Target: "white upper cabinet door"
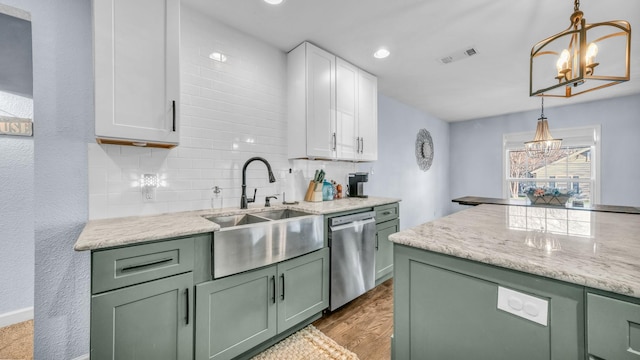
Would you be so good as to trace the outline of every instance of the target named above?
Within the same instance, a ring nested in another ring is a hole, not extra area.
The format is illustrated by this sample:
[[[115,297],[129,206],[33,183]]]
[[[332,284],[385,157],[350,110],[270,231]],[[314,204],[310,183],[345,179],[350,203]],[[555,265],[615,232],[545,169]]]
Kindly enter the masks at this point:
[[[307,153],[308,157],[329,158],[335,158],[337,141],[336,135],[335,90],[335,82],[336,60],[335,56],[306,42],[307,96],[306,116],[307,130]]]
[[[149,146],[172,147],[179,143],[179,40],[180,0],[93,0],[94,19],[95,110],[96,136],[99,143],[112,143],[126,145],[145,143]]]
[[[288,155],[289,159],[304,158],[335,159],[336,155],[336,118],[335,97],[336,57],[329,53],[309,43],[305,42],[289,52],[287,56],[288,98]]]
[[[376,161],[378,157],[377,155],[378,143],[378,125],[377,102],[377,78],[370,74],[361,70],[359,71],[358,110],[358,116],[359,152],[358,160],[363,161]]]
[[[337,158],[341,160],[353,160],[357,158],[357,146],[359,139],[357,139],[358,103],[358,68],[337,57],[336,66],[336,90],[336,116]]]

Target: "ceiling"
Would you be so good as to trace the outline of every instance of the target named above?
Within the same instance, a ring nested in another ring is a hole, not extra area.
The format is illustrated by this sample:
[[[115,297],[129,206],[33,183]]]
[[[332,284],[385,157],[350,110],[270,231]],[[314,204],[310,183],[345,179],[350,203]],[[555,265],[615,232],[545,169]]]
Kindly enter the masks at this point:
[[[378,88],[381,93],[446,121],[460,121],[540,108],[540,99],[529,97],[529,54],[534,44],[569,27],[573,4],[572,0],[457,0],[287,0],[279,6],[268,5],[261,0],[183,0],[183,4],[190,6],[221,22],[264,41],[286,52],[307,40],[378,76]],[[582,0],[580,7],[588,23],[616,20],[628,20],[633,30],[640,25],[640,1],[618,0]],[[548,99],[544,104],[549,107],[640,93],[640,35],[632,36],[631,81],[568,99]],[[465,49],[472,46],[479,54],[446,65],[439,62],[440,58]],[[387,59],[376,59],[371,55],[380,45],[388,48],[392,53]]]

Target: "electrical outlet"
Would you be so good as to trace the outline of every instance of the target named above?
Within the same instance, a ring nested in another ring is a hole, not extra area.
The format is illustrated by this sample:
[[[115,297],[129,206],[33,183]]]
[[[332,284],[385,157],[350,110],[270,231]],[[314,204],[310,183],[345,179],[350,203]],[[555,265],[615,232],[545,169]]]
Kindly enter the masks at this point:
[[[151,202],[155,201],[156,195],[156,188],[159,186],[158,177],[156,174],[143,174],[141,181],[141,189],[144,202]]]

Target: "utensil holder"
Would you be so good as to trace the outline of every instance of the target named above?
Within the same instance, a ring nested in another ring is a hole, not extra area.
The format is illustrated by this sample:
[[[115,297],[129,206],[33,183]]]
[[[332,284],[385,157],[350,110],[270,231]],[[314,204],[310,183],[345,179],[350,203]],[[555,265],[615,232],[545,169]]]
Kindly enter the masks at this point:
[[[305,195],[304,200],[309,202],[314,200],[313,199],[315,188],[315,183],[314,181],[310,181],[308,188]]]

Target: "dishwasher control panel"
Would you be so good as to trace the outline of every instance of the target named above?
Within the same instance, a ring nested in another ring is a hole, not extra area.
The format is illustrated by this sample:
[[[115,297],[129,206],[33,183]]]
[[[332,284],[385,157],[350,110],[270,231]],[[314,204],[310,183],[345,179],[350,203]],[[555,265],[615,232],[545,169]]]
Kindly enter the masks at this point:
[[[497,308],[504,311],[545,326],[548,326],[548,300],[540,298],[523,293],[499,286],[498,289],[498,295]]]

